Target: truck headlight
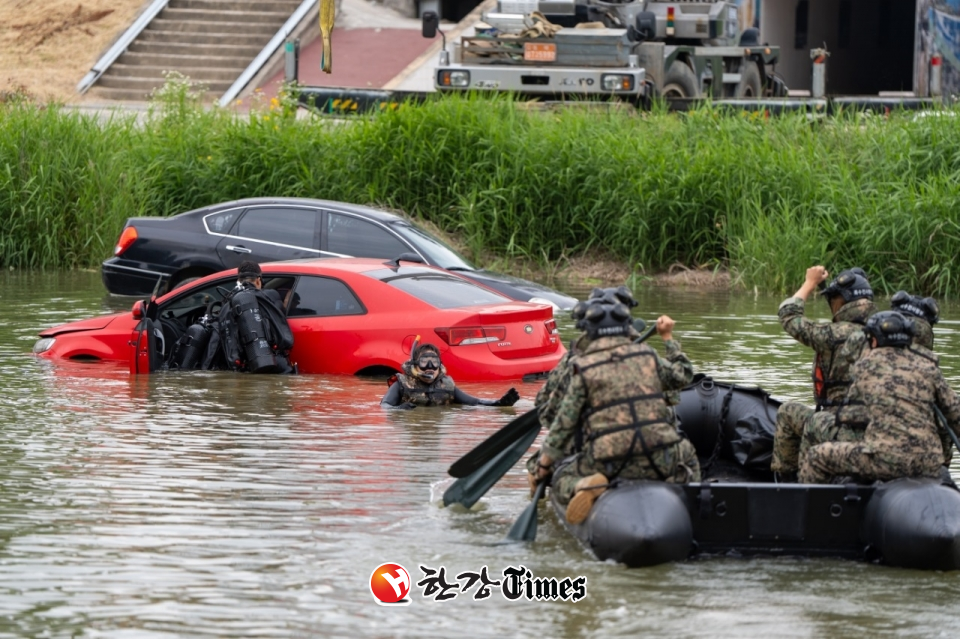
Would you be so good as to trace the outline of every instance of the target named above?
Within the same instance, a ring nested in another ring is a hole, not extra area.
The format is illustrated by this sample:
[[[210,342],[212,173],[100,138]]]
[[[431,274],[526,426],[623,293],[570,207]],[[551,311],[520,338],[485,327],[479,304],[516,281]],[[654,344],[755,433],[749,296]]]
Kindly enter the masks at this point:
[[[629,91],[634,89],[634,80],[631,75],[621,74],[605,74],[601,76],[601,85],[604,91],[618,91],[622,90]]]
[[[49,338],[41,338],[34,344],[33,349],[33,353],[38,354],[45,352],[52,348],[55,343],[56,339],[51,337]]]
[[[441,86],[448,87],[468,87],[470,83],[470,75],[469,71],[457,70],[440,70],[438,79]]]

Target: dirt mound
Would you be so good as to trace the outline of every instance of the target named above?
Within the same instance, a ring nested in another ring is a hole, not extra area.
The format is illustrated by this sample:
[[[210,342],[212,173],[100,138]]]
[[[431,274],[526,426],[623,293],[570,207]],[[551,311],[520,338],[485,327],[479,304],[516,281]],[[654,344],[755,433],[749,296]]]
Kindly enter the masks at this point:
[[[0,92],[21,90],[42,100],[75,101],[79,99],[76,93],[76,86],[106,48],[111,44],[146,5],[145,0],[4,0],[0,5]]]

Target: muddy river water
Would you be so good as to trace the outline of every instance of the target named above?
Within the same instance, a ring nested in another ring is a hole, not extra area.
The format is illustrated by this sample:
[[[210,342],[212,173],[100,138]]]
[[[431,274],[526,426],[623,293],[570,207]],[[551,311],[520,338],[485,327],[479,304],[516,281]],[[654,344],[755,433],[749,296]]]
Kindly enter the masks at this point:
[[[540,383],[517,383],[522,399],[514,408],[462,408],[385,412],[378,407],[385,381],[332,376],[260,377],[222,373],[162,374],[131,379],[125,368],[86,363],[52,365],[30,354],[38,331],[54,324],[130,307],[130,300],[107,297],[96,272],[0,275],[0,636],[47,637],[729,637],[960,637],[960,573],[920,572],[840,560],[791,558],[713,558],[635,570],[597,561],[565,533],[551,510],[541,505],[538,541],[528,545],[497,545],[529,500],[519,464],[471,512],[437,506],[447,467],[472,446],[530,407]],[[677,321],[676,334],[696,367],[720,380],[760,385],[781,399],[809,400],[810,354],[783,333],[776,320],[778,297],[655,290],[639,291],[638,316],[648,320],[665,311]],[[539,577],[587,577],[587,597],[576,603],[508,601],[497,588],[487,600],[473,600],[474,590],[441,603],[414,587],[409,607],[376,606],[368,586],[372,570],[386,561],[405,566],[415,582],[425,577],[419,566],[446,569],[447,578],[488,567],[490,578],[499,579],[506,567],[523,565]],[[946,377],[960,388],[960,306],[944,304],[936,339]],[[463,384],[468,393],[497,398],[508,384]],[[560,323],[566,341],[575,333],[567,317]],[[811,315],[825,319],[827,310],[816,303]]]

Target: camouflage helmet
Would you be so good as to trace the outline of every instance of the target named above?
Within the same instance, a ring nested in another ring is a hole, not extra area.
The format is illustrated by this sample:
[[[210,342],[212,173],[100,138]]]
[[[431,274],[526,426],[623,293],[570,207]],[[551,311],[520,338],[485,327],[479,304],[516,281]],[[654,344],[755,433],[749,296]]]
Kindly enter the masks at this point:
[[[873,300],[873,292],[867,279],[865,271],[857,266],[843,271],[825,287],[821,294],[829,300],[841,295],[845,303],[861,299]]]
[[[632,327],[630,311],[626,305],[620,302],[612,303],[603,302],[589,305],[583,323],[588,334],[591,339],[614,336],[628,336]]]
[[[939,320],[939,307],[936,301],[932,297],[923,298],[911,295],[903,290],[899,290],[891,299],[891,309],[907,315],[923,319],[931,325],[936,324]]]
[[[844,304],[863,299],[873,300],[873,290],[867,280],[867,275],[862,268],[854,267],[841,272],[833,281],[828,284],[821,294],[829,301],[838,296],[843,297]]]
[[[864,330],[868,335],[876,339],[878,347],[904,347],[910,345],[916,333],[916,326],[913,320],[896,311],[877,312],[867,320]]]
[[[629,288],[624,285],[618,287],[600,288],[594,288],[591,293],[590,299],[601,299],[609,303],[614,303],[619,302],[630,308],[636,307],[638,304]]]

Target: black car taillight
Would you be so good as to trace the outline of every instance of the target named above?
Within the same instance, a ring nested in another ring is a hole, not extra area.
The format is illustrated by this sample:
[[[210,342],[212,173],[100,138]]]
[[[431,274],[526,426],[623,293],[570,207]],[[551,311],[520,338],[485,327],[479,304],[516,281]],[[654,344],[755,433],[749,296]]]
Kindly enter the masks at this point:
[[[115,256],[118,256],[130,247],[138,238],[138,234],[136,228],[132,226],[128,226],[123,230],[115,248]]]

